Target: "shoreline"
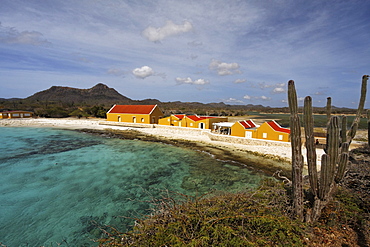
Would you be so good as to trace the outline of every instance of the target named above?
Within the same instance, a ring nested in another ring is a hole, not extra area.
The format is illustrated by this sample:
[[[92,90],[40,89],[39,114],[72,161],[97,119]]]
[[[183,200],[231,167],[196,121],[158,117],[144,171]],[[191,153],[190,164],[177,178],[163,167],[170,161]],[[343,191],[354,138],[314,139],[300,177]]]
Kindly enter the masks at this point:
[[[191,149],[208,153],[221,160],[230,161],[257,170],[259,170],[268,175],[273,175],[276,171],[281,170],[283,176],[291,177],[291,147],[284,146],[276,147],[256,145],[248,145],[211,140],[207,135],[196,134],[191,132],[187,133],[175,133],[162,128],[141,128],[105,125],[103,119],[81,119],[69,118],[65,119],[47,118],[32,118],[28,119],[0,119],[0,127],[48,127],[86,132],[92,134],[124,139],[136,139],[144,141],[161,142],[168,144]],[[317,149],[318,167],[320,167],[321,154],[323,153],[323,149]],[[305,157],[305,149],[302,147],[302,152]]]

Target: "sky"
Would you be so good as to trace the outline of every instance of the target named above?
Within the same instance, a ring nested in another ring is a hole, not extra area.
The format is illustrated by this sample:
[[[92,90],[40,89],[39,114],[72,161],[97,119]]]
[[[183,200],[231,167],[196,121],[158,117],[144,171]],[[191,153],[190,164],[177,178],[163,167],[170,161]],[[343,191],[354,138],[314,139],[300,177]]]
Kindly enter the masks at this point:
[[[163,102],[171,101],[237,104],[250,104],[277,107],[287,107],[287,82],[294,79],[300,104],[305,96],[311,95],[314,106],[326,106],[326,97],[332,97],[333,106],[357,108],[362,76],[370,73],[370,0],[323,1],[277,0],[113,0],[0,0],[0,98],[25,98],[53,86],[65,86],[84,89],[90,88],[99,83],[105,84],[125,96],[135,100],[157,99]],[[370,108],[369,99],[364,107]]]

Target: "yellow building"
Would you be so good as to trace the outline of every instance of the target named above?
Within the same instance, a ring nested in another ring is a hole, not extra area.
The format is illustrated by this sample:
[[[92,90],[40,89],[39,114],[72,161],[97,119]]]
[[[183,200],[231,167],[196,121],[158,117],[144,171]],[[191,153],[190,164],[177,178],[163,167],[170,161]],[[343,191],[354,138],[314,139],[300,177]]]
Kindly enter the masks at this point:
[[[3,111],[5,112],[0,112],[0,119],[15,118],[29,118],[33,117],[34,113],[33,112],[25,111]]]
[[[123,122],[130,123],[156,124],[158,124],[159,119],[164,116],[162,112],[157,105],[114,105],[107,113],[107,121]]]
[[[172,115],[168,117],[160,119],[159,122],[160,125],[176,126],[181,127],[199,128],[204,129],[211,129],[213,123],[224,122],[228,120],[228,118],[226,117],[216,117],[204,116],[190,115],[180,114],[178,115]]]
[[[266,122],[261,125],[256,131],[256,136],[253,138],[261,139],[277,141],[282,141],[289,142],[290,140],[290,129],[284,128],[281,127],[278,123],[273,120],[272,121]]]
[[[180,114],[178,115],[172,115],[168,117],[160,119],[159,118],[158,124],[160,125],[177,126],[182,126],[181,123],[182,119],[186,116],[184,114]]]
[[[196,128],[205,129],[212,129],[213,123],[225,122],[229,121],[227,117],[217,117],[203,116],[191,115],[187,116],[187,114],[181,121],[181,126],[184,127]]]
[[[256,138],[257,129],[258,125],[257,125],[252,121],[254,120],[242,120],[244,121],[239,121],[234,123],[231,127],[231,136],[236,136],[250,138]]]

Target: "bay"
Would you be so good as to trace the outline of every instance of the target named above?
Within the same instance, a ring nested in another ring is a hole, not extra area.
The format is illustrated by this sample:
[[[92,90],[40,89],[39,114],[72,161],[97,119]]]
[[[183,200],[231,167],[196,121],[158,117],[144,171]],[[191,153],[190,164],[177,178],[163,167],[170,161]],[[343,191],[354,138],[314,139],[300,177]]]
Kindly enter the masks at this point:
[[[101,233],[100,229],[110,225],[121,231],[130,230],[135,219],[149,213],[153,199],[159,198],[168,190],[188,195],[200,195],[213,191],[222,191],[235,192],[258,186],[265,176],[231,162],[218,161],[206,153],[158,143],[100,137],[69,130],[62,130],[50,128],[29,128],[1,127],[0,132],[0,243],[7,246],[56,246],[61,243],[67,246],[96,246],[93,240],[99,238]]]

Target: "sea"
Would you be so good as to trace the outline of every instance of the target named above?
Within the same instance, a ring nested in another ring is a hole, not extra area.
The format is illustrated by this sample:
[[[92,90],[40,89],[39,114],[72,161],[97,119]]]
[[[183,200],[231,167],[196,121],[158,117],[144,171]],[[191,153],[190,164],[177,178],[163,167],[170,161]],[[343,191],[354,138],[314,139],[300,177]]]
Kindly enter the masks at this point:
[[[14,247],[29,246],[97,246],[96,240],[102,236],[101,229],[116,229],[122,232],[131,230],[135,220],[151,213],[157,200],[169,195],[199,196],[220,191],[235,192],[257,187],[265,177],[263,174],[231,161],[227,162],[216,159],[207,153],[161,143],[110,138],[88,134],[76,131],[51,128],[0,127],[0,246]]]

